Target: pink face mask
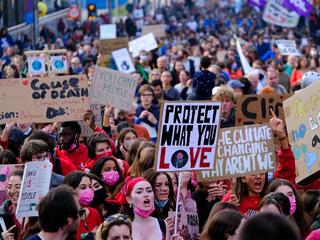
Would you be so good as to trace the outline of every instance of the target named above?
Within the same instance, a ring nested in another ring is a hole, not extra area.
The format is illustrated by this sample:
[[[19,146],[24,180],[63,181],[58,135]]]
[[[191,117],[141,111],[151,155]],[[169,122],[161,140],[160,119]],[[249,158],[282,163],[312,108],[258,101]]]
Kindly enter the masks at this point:
[[[119,171],[110,170],[112,171],[104,172],[102,173],[103,179],[105,184],[109,186],[113,186],[117,183],[120,178],[120,176],[118,172]]]
[[[94,196],[94,191],[91,189],[89,188],[84,189],[86,190],[80,190],[79,195],[79,201],[80,205],[85,206],[89,206],[93,200]]]
[[[146,218],[150,216],[154,210],[155,208],[153,205],[152,208],[148,210],[143,210],[139,208],[135,207],[134,206],[134,210],[135,214],[136,214],[141,217],[144,218]]]
[[[290,203],[290,214],[293,215],[295,213],[296,209],[296,199],[294,195],[289,197],[288,196]]]

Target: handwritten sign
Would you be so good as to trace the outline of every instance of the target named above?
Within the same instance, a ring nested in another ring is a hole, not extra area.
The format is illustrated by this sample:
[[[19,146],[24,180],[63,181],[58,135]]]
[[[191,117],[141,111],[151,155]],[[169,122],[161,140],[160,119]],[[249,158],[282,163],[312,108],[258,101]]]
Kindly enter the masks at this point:
[[[0,191],[5,191],[7,190],[7,186],[9,179],[9,178],[14,171],[17,170],[23,170],[24,166],[23,164],[1,164],[0,167]]]
[[[270,94],[266,95],[249,95],[237,96],[236,117],[236,126],[241,126],[251,124],[255,124],[268,123],[272,116],[269,110],[271,108],[275,112],[276,116],[285,121],[283,106],[283,101],[291,96],[291,94],[284,94],[280,95],[274,94]],[[259,111],[256,110],[259,109]]]
[[[63,121],[78,120],[82,119],[84,113],[89,107],[89,90],[87,84],[87,78],[83,75],[74,75],[70,76],[62,76],[47,78],[4,79],[0,81],[0,99],[1,103],[0,120],[0,124],[8,122],[11,118],[15,118],[15,122],[35,122],[39,123],[44,122],[50,122]]]
[[[164,102],[161,111],[162,112],[158,134],[157,153],[157,171],[174,171],[197,170],[212,169],[213,165],[220,122],[220,118],[221,102]]]
[[[136,39],[129,42],[129,52],[131,52],[133,56],[134,57],[140,56],[139,55],[142,50],[143,51],[150,51],[155,49],[159,46],[158,45],[154,36],[152,32],[141,37]]]
[[[62,55],[60,56],[50,56],[51,68],[51,72],[57,74],[64,73],[68,73],[69,69],[67,59],[67,57]]]
[[[18,204],[16,212],[16,216],[19,218],[28,217],[38,216],[38,210],[37,212],[38,205],[42,197],[43,197],[48,193],[49,189],[52,171],[52,165],[49,160],[44,160],[46,161],[29,162],[26,164],[22,181],[22,185],[19,197]]]
[[[293,55],[300,56],[300,51],[297,49],[295,41],[291,40],[277,40],[276,43],[279,50],[282,56],[283,55]]]
[[[216,154],[216,160],[214,168],[209,171],[202,171],[197,174],[198,181],[201,181],[211,179],[225,179],[233,177],[243,176],[258,173],[272,171],[276,168],[276,160],[272,129],[268,124],[263,124],[261,125],[254,125],[220,129],[218,146]]]
[[[130,74],[131,73],[135,72],[135,68],[133,64],[127,48],[123,48],[112,52],[112,55],[115,61],[117,67],[119,71]]]
[[[157,25],[149,25],[143,26],[142,31],[142,35],[145,35],[149,33],[153,33],[156,38],[161,38],[161,37],[165,36],[165,32],[166,26],[163,24],[159,24]]]
[[[45,62],[45,58],[44,57],[36,56],[28,56],[27,60],[28,64],[28,73],[34,75],[38,75],[45,74],[46,72]]]
[[[197,213],[185,212],[180,212],[177,214],[178,218],[177,233],[184,239],[193,240],[198,239],[197,236],[199,233],[199,220],[198,215]],[[174,219],[175,217],[175,212],[169,210],[168,215],[168,216]]]
[[[103,24],[101,25],[100,26],[100,39],[115,39],[116,37],[116,25],[114,24]]]
[[[316,82],[308,87],[295,93],[293,96],[284,101],[284,109],[286,120],[289,139],[296,161],[296,182],[303,185],[308,184],[315,179],[318,178],[320,163],[320,136],[319,132],[320,122],[320,82]]]
[[[291,12],[281,5],[275,1],[267,1],[267,3],[264,10],[263,16],[263,20],[268,23],[282,27],[292,27],[290,28],[296,27],[299,21],[299,15],[295,12],[293,11]]]
[[[137,86],[138,78],[121,72],[112,70],[107,68],[97,67],[93,79],[91,89],[91,103],[102,104],[111,103],[114,107],[119,108],[124,110],[128,110],[132,108],[132,104],[134,100],[134,94]]]
[[[112,51],[123,48],[126,48],[128,45],[128,38],[124,37],[125,38],[108,39],[104,39],[99,41],[99,52],[102,54],[107,55],[112,53]]]

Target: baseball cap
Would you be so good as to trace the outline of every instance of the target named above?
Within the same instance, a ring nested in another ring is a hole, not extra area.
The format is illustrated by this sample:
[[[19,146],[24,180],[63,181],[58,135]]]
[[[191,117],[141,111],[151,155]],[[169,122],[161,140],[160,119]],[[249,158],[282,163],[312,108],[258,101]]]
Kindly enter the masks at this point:
[[[241,88],[245,86],[243,83],[238,80],[230,80],[228,83],[229,86],[233,88]]]

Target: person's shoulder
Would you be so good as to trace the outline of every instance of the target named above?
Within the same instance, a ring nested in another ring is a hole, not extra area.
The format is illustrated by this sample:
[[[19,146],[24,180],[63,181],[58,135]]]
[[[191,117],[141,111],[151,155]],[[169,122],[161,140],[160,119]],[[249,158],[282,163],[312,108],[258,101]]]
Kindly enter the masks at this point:
[[[79,144],[79,146],[78,151],[81,152],[87,151],[87,149],[86,145],[82,144]]]
[[[39,234],[36,234],[26,239],[27,240],[41,240],[41,238],[37,235]]]

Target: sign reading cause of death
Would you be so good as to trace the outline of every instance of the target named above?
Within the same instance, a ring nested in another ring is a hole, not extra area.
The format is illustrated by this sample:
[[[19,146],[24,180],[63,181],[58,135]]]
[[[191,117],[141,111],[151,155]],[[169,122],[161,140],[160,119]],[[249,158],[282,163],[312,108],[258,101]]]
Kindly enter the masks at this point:
[[[176,171],[212,169],[213,165],[220,122],[220,118],[221,102],[163,102],[160,123],[158,134],[157,155],[157,171]]]
[[[48,193],[49,189],[52,171],[52,165],[48,159],[44,161],[30,162],[25,165],[24,173],[23,176],[21,189],[19,197],[18,204],[16,212],[16,216],[19,218],[27,217],[38,216],[38,212],[37,208],[40,201],[42,197],[43,197]]]
[[[62,121],[81,120],[85,111],[89,108],[89,90],[87,84],[87,78],[83,75],[73,75],[71,76],[64,76],[45,78],[6,79],[0,80],[0,100],[1,104],[0,117],[0,124],[10,121],[13,117],[17,123],[34,122],[40,123]]]
[[[138,82],[138,78],[133,76],[106,68],[96,67],[95,74],[93,78],[90,97],[91,103],[101,104],[106,105],[104,104],[111,103],[114,107],[126,110],[131,110],[134,97],[134,95]]]
[[[308,184],[319,177],[320,171],[320,134],[319,130],[320,126],[320,82],[318,81],[306,88],[299,91],[285,101],[284,102],[284,109],[286,120],[288,136],[296,162],[296,182],[303,185]]]
[[[198,181],[213,179],[226,179],[226,178],[242,176],[258,173],[272,171],[276,168],[276,159],[274,146],[272,129],[267,123],[262,125],[252,125],[240,127],[229,128],[221,129],[219,135],[218,147],[216,153],[214,168],[208,171],[202,171],[197,174]]]

